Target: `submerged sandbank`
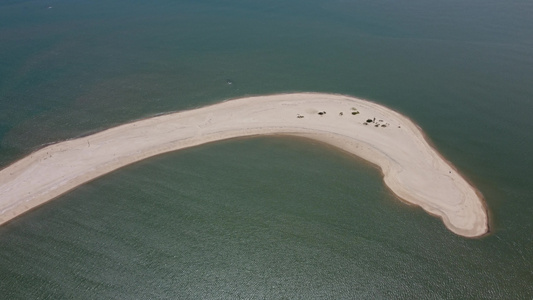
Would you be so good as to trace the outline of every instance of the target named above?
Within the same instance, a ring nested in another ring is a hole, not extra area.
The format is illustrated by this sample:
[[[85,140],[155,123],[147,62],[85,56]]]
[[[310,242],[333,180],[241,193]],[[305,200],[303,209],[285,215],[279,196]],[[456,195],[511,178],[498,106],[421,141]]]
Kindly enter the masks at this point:
[[[481,236],[488,232],[488,218],[483,199],[463,177],[427,143],[421,130],[409,119],[383,106],[349,96],[312,93],[298,93],[240,98],[201,108],[146,119],[112,128],[92,135],[47,146],[31,154],[0,171],[0,225],[5,222],[82,184],[119,168],[155,155],[220,140],[246,136],[277,134],[300,136],[322,141],[354,154],[380,167],[386,184],[398,197],[409,203],[418,205],[431,214],[441,217],[445,225],[456,234],[468,237]]]

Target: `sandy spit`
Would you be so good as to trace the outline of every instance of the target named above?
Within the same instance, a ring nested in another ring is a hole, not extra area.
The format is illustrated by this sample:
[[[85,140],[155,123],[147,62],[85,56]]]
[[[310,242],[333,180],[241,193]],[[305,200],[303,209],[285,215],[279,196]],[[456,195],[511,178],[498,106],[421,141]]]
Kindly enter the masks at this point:
[[[386,185],[403,201],[419,206],[429,213],[439,217],[452,232],[467,237],[477,237],[485,234],[489,231],[487,211],[481,194],[464,179],[461,174],[434,149],[427,143],[421,130],[409,119],[381,105],[349,96],[330,94],[308,93],[296,93],[240,98],[201,108],[159,116],[122,125],[92,135],[47,146],[31,154],[0,171],[0,225],[23,213],[87,182],[119,168],[155,155],[220,140],[246,136],[278,134],[306,137],[327,143],[354,154],[378,166],[382,171]]]

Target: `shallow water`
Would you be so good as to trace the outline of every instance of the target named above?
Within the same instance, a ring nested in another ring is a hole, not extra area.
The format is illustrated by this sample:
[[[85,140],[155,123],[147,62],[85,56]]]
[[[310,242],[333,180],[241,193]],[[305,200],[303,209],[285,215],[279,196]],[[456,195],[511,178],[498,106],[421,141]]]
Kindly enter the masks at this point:
[[[192,108],[239,96],[299,91],[312,91],[348,94],[379,102],[408,115],[423,128],[437,148],[483,192],[492,214],[492,235],[479,239],[463,239],[446,230],[441,221],[397,200],[382,183],[378,169],[330,147],[300,139],[272,137],[227,141],[160,156],[117,171],[81,187],[0,227],[0,291],[10,299],[45,298],[346,298],[528,298],[533,297],[532,158],[533,143],[529,115],[533,108],[533,36],[532,5],[527,2],[480,1],[436,3],[421,1],[232,1],[157,1],[149,4],[139,1],[4,1],[0,6],[0,164],[5,166],[47,143],[83,135],[124,122],[166,112]]]

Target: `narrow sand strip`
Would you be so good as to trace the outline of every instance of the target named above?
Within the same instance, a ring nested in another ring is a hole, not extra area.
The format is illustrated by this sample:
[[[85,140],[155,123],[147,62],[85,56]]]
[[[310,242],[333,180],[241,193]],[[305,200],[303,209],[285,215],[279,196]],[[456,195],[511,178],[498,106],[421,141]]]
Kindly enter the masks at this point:
[[[418,205],[431,214],[441,217],[447,227],[456,234],[469,237],[480,236],[488,232],[488,217],[482,198],[466,180],[425,141],[423,134],[416,125],[407,118],[387,108],[371,102],[342,95],[307,93],[298,93],[242,98],[197,109],[160,116],[122,125],[88,136],[51,145],[35,152],[0,171],[0,225],[5,222],[82,184],[131,163],[162,153],[224,139],[246,136],[273,134],[295,135],[322,141],[354,154],[381,167],[386,184],[395,194],[406,202]],[[373,120],[365,125],[368,118]]]

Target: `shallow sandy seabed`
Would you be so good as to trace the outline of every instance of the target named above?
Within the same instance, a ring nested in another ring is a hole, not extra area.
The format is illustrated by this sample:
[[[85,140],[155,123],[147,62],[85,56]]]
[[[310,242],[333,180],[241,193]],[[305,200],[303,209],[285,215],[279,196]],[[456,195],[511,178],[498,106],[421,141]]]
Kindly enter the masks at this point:
[[[322,141],[354,154],[380,167],[386,184],[398,197],[409,203],[418,205],[431,214],[441,217],[445,225],[456,234],[468,237],[476,237],[488,233],[488,217],[482,196],[438,153],[427,143],[421,130],[409,119],[383,106],[367,101],[344,95],[309,93],[296,93],[241,98],[197,109],[164,115],[118,126],[92,135],[51,145],[35,152],[0,171],[0,225],[5,222],[82,184],[131,163],[162,153],[235,137],[276,134],[299,136]]]

